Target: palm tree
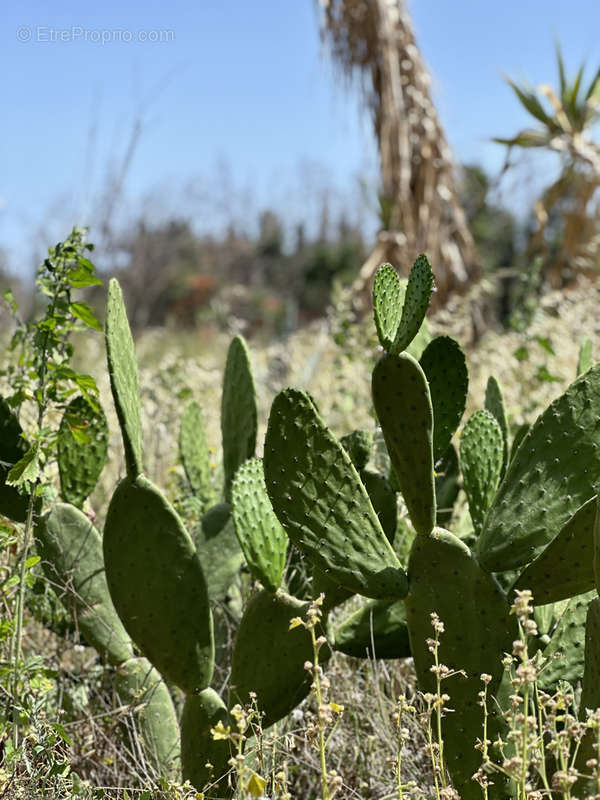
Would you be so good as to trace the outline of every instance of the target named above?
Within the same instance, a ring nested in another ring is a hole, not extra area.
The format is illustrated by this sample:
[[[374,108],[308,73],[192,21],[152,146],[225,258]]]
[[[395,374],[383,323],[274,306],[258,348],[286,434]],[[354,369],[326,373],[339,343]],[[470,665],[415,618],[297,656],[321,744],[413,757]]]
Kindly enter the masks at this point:
[[[405,274],[418,253],[426,252],[434,264],[438,293],[435,301],[442,305],[452,291],[467,289],[479,272],[472,238],[458,200],[454,164],[450,150],[430,95],[431,80],[416,44],[410,16],[404,0],[319,0],[322,11],[322,37],[329,46],[335,60],[346,77],[360,76],[366,104],[370,111],[378,144],[382,187],[380,202],[381,229],[374,249],[361,269],[354,289],[361,292],[368,292],[375,269],[382,261],[389,261]]]
[[[600,119],[600,69],[586,88],[582,86],[584,66],[580,67],[573,81],[567,80],[561,51],[557,45],[558,92],[544,84],[536,89],[507,80],[522,105],[539,124],[536,128],[526,128],[510,138],[497,138],[494,140],[508,147],[507,164],[512,148],[534,148],[548,150],[560,155],[561,169],[557,180],[545,190],[535,207],[536,226],[528,247],[529,255],[541,257],[545,272],[554,286],[564,285],[579,272],[597,271],[600,266],[600,230],[598,214],[597,193],[600,186],[600,147],[590,138],[593,127]]]

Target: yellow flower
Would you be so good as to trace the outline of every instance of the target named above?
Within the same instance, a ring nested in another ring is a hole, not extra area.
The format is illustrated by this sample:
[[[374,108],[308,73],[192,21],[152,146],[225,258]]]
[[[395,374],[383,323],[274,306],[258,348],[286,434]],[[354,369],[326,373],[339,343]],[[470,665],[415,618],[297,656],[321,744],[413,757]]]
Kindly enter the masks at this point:
[[[332,701],[332,702],[328,703],[332,711],[336,713],[340,713],[344,711],[344,706],[336,703]]]
[[[247,791],[249,791],[252,796],[257,798],[262,796],[264,789],[266,785],[266,780],[264,779],[255,772],[252,772],[249,780],[246,786]]]
[[[231,729],[228,725],[226,728],[220,720],[215,727],[211,729],[211,734],[214,740],[224,740],[228,739]]]
[[[300,617],[295,617],[290,620],[289,626],[289,630],[291,630],[297,627],[302,625],[303,623]]]

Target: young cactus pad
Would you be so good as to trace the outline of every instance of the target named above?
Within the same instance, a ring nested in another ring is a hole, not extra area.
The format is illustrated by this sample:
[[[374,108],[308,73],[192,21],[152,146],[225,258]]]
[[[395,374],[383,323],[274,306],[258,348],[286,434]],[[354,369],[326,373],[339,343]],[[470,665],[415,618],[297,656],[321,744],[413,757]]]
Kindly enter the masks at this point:
[[[225,498],[229,502],[231,483],[236,471],[243,462],[255,454],[257,430],[257,402],[256,393],[247,346],[242,336],[236,336],[231,342],[228,352],[223,383],[221,414],[221,422],[224,478],[225,482]]]
[[[108,446],[108,427],[105,415],[101,407],[94,409],[82,395],[72,399],[66,408],[59,427],[57,442],[57,457],[62,499],[80,508],[95,487],[106,461]]]
[[[596,365],[579,378],[540,415],[520,444],[491,505],[477,547],[479,561],[485,569],[499,572],[521,566],[535,559],[556,536],[581,505],[595,494],[594,485],[600,470],[600,365]]]
[[[464,353],[457,342],[449,336],[439,336],[432,340],[425,349],[420,359],[420,365],[428,381],[433,411],[433,446],[434,464],[447,453],[452,437],[457,429],[465,409],[468,390],[468,372]]]
[[[475,749],[476,740],[482,736],[482,709],[476,699],[482,688],[481,675],[485,673],[492,677],[488,687],[490,698],[498,690],[503,674],[502,658],[506,652],[511,652],[513,642],[518,636],[516,618],[510,615],[506,599],[493,577],[482,570],[466,545],[448,531],[436,528],[430,536],[417,536],[413,543],[409,563],[410,592],[405,602],[410,642],[420,691],[436,693],[436,675],[430,670],[434,659],[427,642],[435,637],[431,614],[437,613],[445,629],[440,633],[439,662],[452,670],[464,670],[466,677],[458,673],[442,683],[442,691],[450,695],[453,712],[443,716],[442,729],[446,761],[455,787],[463,800],[481,800],[481,789],[471,778],[481,764],[481,753]],[[503,782],[495,777],[495,784],[488,797],[506,800],[510,793],[504,791]],[[490,739],[495,740],[497,722],[492,716],[489,720],[488,734]]]
[[[227,786],[227,780],[217,781],[229,771],[228,762],[232,754],[230,742],[224,738],[214,738],[210,731],[220,725],[225,732],[230,725],[228,710],[218,694],[210,687],[197,694],[186,696],[181,721],[181,756],[182,776],[184,781],[188,780],[200,793],[208,783],[212,788],[207,790],[206,797],[216,796],[222,798],[232,796]]]
[[[392,265],[388,263],[380,266],[375,276],[373,287],[373,304],[375,324],[379,340],[383,348],[388,351],[392,348],[398,332],[402,315],[402,308],[406,291],[406,287],[402,285],[397,272]]]
[[[481,531],[486,513],[492,501],[498,486],[502,469],[504,448],[502,431],[494,416],[485,409],[475,412],[468,420],[463,430],[460,441],[460,459],[462,468],[464,488],[468,498],[470,515],[477,535]]]
[[[237,536],[251,572],[269,591],[274,592],[279,588],[286,562],[288,538],[274,512],[266,490],[262,461],[256,457],[246,461],[237,471],[232,486],[232,513]]]
[[[101,536],[86,515],[73,505],[58,503],[40,519],[35,530],[36,542],[45,575],[65,606],[73,612],[77,626],[89,644],[93,645],[102,657],[117,665],[133,656],[132,644],[113,606],[105,577]]]
[[[427,380],[422,369],[413,357],[404,353],[398,356],[384,355],[375,366],[372,379],[372,392],[375,409],[381,426],[390,458],[413,525],[418,534],[429,535],[435,524],[436,507],[434,481],[432,438],[433,434],[433,413]]]
[[[584,504],[565,525],[557,536],[535,561],[528,565],[518,578],[514,586],[515,590],[531,589],[537,604],[553,603],[591,590],[595,586],[594,571],[594,524],[596,517],[596,496]]]
[[[503,477],[508,461],[508,424],[506,410],[502,390],[498,381],[494,376],[490,376],[486,384],[485,401],[485,409],[491,413],[495,418],[499,425],[503,436],[503,461],[501,473],[501,477]]]
[[[108,586],[116,609],[127,631],[143,653],[164,676],[188,693],[206,688],[212,677],[214,653],[212,620],[205,578],[193,544],[178,515],[158,489],[143,475],[133,480],[127,477],[117,486],[109,505],[104,532],[104,557]]]
[[[325,425],[307,394],[293,389],[285,389],[276,396],[271,409],[264,450],[264,464],[266,485],[275,513],[292,541],[318,567],[343,587],[371,597],[403,597],[407,591],[406,576],[382,529],[365,489],[347,453]]]
[[[313,649],[310,634],[301,624],[289,630],[291,621],[298,617],[304,619],[310,606],[310,602],[303,602],[279,590],[276,595],[264,590],[252,596],[246,607],[239,625],[234,645],[230,682],[230,706],[237,702],[243,705],[250,703],[250,693],[254,691],[258,708],[264,715],[262,721],[265,728],[286,716],[307,696],[310,690],[311,676],[304,667],[306,661],[313,662]],[[329,648],[323,647],[320,653],[320,661],[324,662],[330,655]]]
[[[207,442],[206,429],[202,408],[193,400],[185,407],[181,421],[179,439],[179,452],[186,476],[194,493],[201,503],[203,511],[210,507],[214,501],[214,493],[211,481],[210,454]]]
[[[132,711],[131,728],[132,744],[134,748],[141,743],[145,756],[158,775],[177,780],[180,764],[180,743],[179,726],[176,711],[168,688],[157,671],[146,658],[132,658],[119,666],[116,674],[115,688],[121,705],[129,705]]]
[[[28,505],[28,497],[20,494],[16,488],[5,484],[7,475],[11,467],[23,457],[29,448],[25,440],[22,436],[23,431],[16,416],[4,398],[0,396],[0,463],[0,504],[0,514],[16,522],[24,522],[26,518]]]
[[[404,600],[369,600],[333,630],[332,637],[333,649],[354,657],[371,657],[391,659],[406,658],[411,656]]]
[[[141,407],[137,364],[133,341],[127,317],[121,289],[116,279],[111,279],[109,285],[106,314],[105,333],[108,367],[112,392],[123,439],[127,472],[130,478],[135,479],[143,470],[142,459]]]
[[[349,455],[351,460],[355,467],[359,472],[365,468],[370,458],[373,445],[373,434],[369,431],[357,429],[346,435],[340,438],[340,443]]]

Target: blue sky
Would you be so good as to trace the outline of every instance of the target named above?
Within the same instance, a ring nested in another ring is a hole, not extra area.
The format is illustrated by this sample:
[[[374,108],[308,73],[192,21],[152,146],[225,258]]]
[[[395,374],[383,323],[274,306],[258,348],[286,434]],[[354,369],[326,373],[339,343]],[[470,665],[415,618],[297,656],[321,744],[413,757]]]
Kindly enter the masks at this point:
[[[93,224],[91,214],[104,183],[107,165],[123,154],[135,118],[142,118],[142,131],[127,178],[126,204],[118,210],[124,220],[142,207],[152,213],[189,215],[202,228],[210,228],[229,211],[242,223],[249,195],[257,206],[271,205],[291,217],[312,213],[320,185],[335,184],[341,194],[355,186],[358,173],[375,175],[376,155],[368,117],[361,110],[358,94],[341,86],[319,42],[317,18],[312,0],[215,0],[117,3],[85,4],[59,0],[50,4],[27,0],[4,7],[0,42],[5,112],[0,140],[0,240],[17,272],[29,268],[40,227],[46,235],[59,236],[73,224]],[[419,44],[432,73],[435,100],[456,158],[500,170],[504,150],[488,141],[493,135],[510,135],[529,122],[501,77],[505,74],[534,83],[555,83],[554,39],[560,40],[569,72],[586,59],[590,72],[600,64],[600,3],[596,0],[505,0],[501,4],[476,0],[409,0]],[[553,167],[548,161],[519,171],[520,180],[505,184],[504,199],[516,208],[524,208]]]

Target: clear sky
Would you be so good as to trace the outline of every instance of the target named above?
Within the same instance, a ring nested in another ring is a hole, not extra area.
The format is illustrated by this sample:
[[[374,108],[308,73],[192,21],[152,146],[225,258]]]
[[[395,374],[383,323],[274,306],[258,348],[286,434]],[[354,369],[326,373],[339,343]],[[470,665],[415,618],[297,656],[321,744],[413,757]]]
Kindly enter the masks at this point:
[[[109,164],[122,156],[135,119],[142,119],[142,131],[127,178],[127,214],[151,197],[163,211],[202,217],[205,229],[218,219],[229,196],[227,186],[253,194],[258,205],[269,205],[293,216],[314,201],[307,184],[331,182],[342,188],[352,186],[358,173],[375,173],[376,158],[369,120],[361,109],[357,93],[342,88],[320,44],[313,0],[184,0],[84,3],[67,0],[24,0],[3,6],[0,36],[4,112],[0,143],[0,246],[7,250],[14,269],[29,268],[33,240],[41,225],[58,237],[74,223],[93,225],[92,212]],[[512,134],[529,122],[501,77],[505,74],[534,83],[556,83],[554,40],[560,40],[570,73],[585,59],[591,73],[600,63],[600,1],[596,0],[409,0],[419,44],[433,74],[435,101],[457,158],[497,171],[503,162],[504,150],[488,141],[492,136]],[[517,207],[547,178],[549,166],[545,164],[514,187],[507,201]]]

